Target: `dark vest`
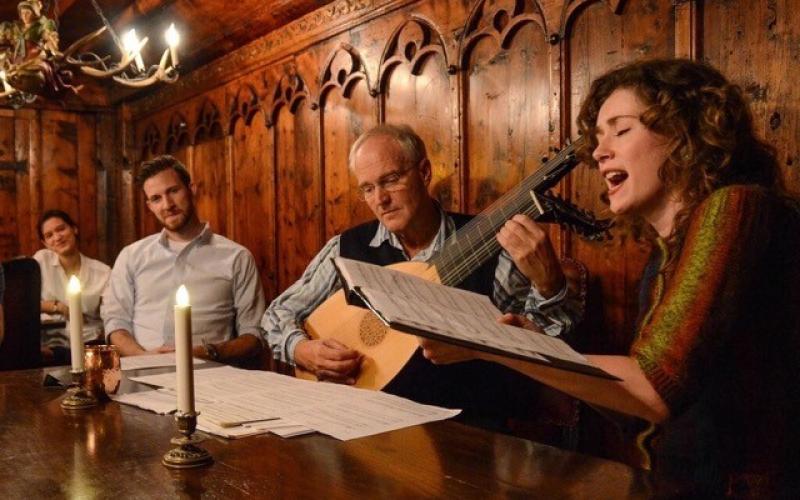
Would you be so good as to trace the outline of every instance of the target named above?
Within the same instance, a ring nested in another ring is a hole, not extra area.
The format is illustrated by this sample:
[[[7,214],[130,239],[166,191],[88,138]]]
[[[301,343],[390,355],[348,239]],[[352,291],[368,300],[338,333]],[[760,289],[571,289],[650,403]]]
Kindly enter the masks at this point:
[[[417,350],[403,369],[383,390],[421,403],[463,409],[459,419],[466,423],[496,430],[505,430],[508,417],[530,417],[531,403],[536,391],[535,384],[528,378],[503,366],[479,360],[440,366],[434,365],[423,357],[421,349]],[[340,239],[340,256],[381,265],[389,265],[407,260],[403,253],[385,241],[378,247],[369,247],[378,227],[378,221],[373,221],[355,227],[342,233]],[[467,290],[491,296],[497,259],[496,255],[466,278],[458,287]],[[448,214],[454,221],[457,229],[470,220],[470,216],[459,214]]]

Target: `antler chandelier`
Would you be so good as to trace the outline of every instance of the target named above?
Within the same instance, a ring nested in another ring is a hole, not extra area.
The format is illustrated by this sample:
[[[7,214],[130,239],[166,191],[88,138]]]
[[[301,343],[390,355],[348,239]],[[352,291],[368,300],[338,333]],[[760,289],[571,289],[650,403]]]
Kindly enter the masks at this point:
[[[43,14],[41,0],[27,0],[18,2],[17,8],[19,19],[0,23],[0,79],[3,89],[0,95],[9,104],[16,107],[31,103],[39,96],[57,97],[67,90],[77,93],[81,87],[72,85],[73,70],[78,67],[82,73],[95,78],[112,78],[116,83],[130,87],[145,87],[159,82],[174,83],[178,78],[178,47],[181,37],[172,24],[165,34],[167,46],[157,65],[146,66],[140,53],[148,41],[147,37],[139,40],[133,28],[120,38],[95,0],[90,1],[103,23],[103,27],[79,39],[62,52],[59,48],[58,23]],[[119,61],[110,62],[110,56],[101,57],[93,52],[81,51],[108,31],[120,53]]]

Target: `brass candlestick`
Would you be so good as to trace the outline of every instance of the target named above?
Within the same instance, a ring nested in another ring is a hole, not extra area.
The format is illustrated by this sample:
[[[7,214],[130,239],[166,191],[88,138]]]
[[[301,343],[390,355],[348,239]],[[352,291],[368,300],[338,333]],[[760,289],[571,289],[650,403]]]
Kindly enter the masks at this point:
[[[171,443],[177,446],[165,454],[162,460],[163,465],[170,468],[182,469],[199,467],[209,465],[213,462],[213,458],[208,451],[196,445],[205,439],[193,434],[196,428],[197,413],[191,413],[177,413],[175,417],[177,424],[178,430],[181,435],[171,439]]]
[[[76,371],[71,370],[72,380],[66,396],[61,403],[61,407],[66,410],[84,410],[96,406],[98,402],[97,398],[90,392],[85,389],[84,384],[85,370]]]

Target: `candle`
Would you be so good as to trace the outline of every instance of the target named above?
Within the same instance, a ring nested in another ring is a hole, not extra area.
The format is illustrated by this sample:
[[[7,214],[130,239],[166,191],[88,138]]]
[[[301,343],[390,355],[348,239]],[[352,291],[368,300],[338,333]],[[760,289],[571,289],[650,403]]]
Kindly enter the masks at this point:
[[[82,335],[83,325],[83,321],[81,297],[81,284],[77,276],[72,275],[68,283],[66,292],[68,297],[69,317],[69,330],[71,357],[72,371],[76,372],[83,371],[84,365],[84,345]]]
[[[170,50],[170,55],[173,67],[177,67],[179,64],[177,49],[180,41],[180,36],[178,32],[173,23],[169,27],[165,34],[165,37]]]
[[[144,71],[144,66],[143,59],[140,52],[141,50],[140,42],[136,34],[135,29],[130,29],[123,37],[123,45],[130,55],[134,57],[135,65],[139,71]]]
[[[9,84],[7,80],[6,72],[4,71],[0,71],[0,80],[2,80],[3,88],[4,88],[4,92],[8,93],[12,91],[13,90],[11,86]]]
[[[191,307],[189,303],[189,295],[185,286],[181,285],[176,294],[176,304],[174,308],[175,344],[177,387],[177,409],[179,414],[194,413],[194,392],[193,381],[192,348]]]

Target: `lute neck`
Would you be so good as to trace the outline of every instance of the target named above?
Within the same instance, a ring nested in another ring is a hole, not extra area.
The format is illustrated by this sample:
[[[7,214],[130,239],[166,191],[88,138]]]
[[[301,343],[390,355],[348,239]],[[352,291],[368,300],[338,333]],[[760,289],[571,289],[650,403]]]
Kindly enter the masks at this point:
[[[542,208],[534,203],[531,194],[548,189],[577,164],[574,151],[583,139],[579,138],[576,142],[559,152],[556,156],[514,188],[506,193],[457,231],[447,238],[441,250],[429,261],[436,269],[442,284],[449,286],[455,286],[459,284],[500,250],[496,235],[505,222],[517,214],[523,214],[535,219],[542,214]]]

